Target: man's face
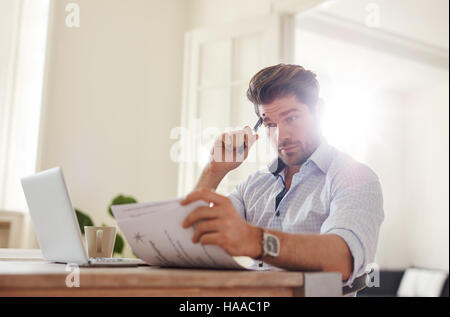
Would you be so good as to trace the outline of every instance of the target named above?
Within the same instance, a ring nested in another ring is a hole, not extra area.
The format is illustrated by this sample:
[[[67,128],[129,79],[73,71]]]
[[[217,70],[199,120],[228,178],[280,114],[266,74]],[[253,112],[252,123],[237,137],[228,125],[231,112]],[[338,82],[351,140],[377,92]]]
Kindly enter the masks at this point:
[[[319,121],[316,112],[311,111],[308,106],[298,101],[294,94],[275,99],[272,103],[258,106],[259,112],[263,119],[263,124],[270,132],[269,136],[274,146],[277,146],[278,154],[285,164],[289,166],[295,166],[302,165],[314,151],[318,144],[320,138],[319,127]]]

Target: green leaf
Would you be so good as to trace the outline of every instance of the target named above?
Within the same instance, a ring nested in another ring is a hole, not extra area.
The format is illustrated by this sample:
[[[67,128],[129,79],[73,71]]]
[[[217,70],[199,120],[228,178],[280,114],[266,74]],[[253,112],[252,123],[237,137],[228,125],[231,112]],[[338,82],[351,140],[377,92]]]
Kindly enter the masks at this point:
[[[125,196],[121,194],[114,198],[108,208],[108,211],[110,215],[114,218],[114,216],[111,209],[111,206],[116,205],[126,204],[137,203],[137,200],[133,197],[129,196]]]
[[[111,206],[115,205],[128,204],[137,203],[138,201],[133,197],[120,194],[114,198],[108,208],[108,212],[114,219],[114,216],[111,209]],[[125,242],[122,236],[118,233],[117,233],[114,247],[113,254],[122,254],[124,249],[125,243]]]
[[[124,240],[120,234],[118,233],[117,233],[114,247],[113,254],[122,254],[124,247]]]
[[[92,220],[88,215],[81,211],[75,208],[75,210],[77,218],[81,233],[84,235],[85,231],[84,230],[84,226],[94,226],[94,224]]]

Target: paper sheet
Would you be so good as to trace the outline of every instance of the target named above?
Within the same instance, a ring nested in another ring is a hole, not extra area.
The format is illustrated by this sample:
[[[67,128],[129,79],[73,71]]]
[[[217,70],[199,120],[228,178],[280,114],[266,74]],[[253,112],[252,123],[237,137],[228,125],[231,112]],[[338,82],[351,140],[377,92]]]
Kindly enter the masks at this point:
[[[253,260],[248,257],[233,257],[229,255],[220,247],[212,245],[193,244],[192,239],[194,232],[193,226],[187,229],[182,228],[182,222],[189,213],[200,206],[207,206],[206,202],[200,201],[184,206],[179,205],[180,199],[175,199],[158,202],[117,205],[111,207],[117,222],[127,241],[136,255],[150,265],[178,267],[218,268],[241,269],[256,269]]]

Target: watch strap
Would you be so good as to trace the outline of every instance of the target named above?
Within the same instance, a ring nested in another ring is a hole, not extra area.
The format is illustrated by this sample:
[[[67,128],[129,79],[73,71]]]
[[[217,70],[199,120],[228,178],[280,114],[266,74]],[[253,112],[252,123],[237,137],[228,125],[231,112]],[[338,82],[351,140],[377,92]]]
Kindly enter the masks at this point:
[[[256,260],[260,260],[267,254],[265,250],[264,243],[264,234],[265,230],[263,228],[259,228],[260,236],[260,240],[261,252],[259,256],[254,259]]]

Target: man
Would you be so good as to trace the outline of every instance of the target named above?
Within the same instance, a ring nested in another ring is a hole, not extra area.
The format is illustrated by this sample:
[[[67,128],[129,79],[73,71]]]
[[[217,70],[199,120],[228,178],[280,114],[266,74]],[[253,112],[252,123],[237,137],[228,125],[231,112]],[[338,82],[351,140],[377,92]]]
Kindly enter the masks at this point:
[[[371,169],[329,145],[322,136],[319,128],[321,104],[319,98],[319,87],[315,74],[300,66],[280,64],[262,69],[251,79],[246,97],[255,105],[256,113],[268,130],[277,130],[277,136],[272,133],[271,138],[277,146],[278,157],[268,168],[252,174],[227,197],[213,192],[227,173],[240,165],[242,160],[227,161],[222,159],[231,150],[232,157],[237,158],[241,145],[236,142],[238,136],[245,141],[244,159],[258,137],[247,126],[244,130],[223,135],[214,146],[210,161],[204,169],[195,189],[180,204],[185,205],[198,200],[209,202],[211,207],[200,207],[189,214],[182,225],[185,229],[195,224],[194,243],[217,245],[233,256],[248,256],[270,265],[290,270],[311,270],[340,272],[345,285],[351,284],[356,277],[364,274],[366,265],[374,261],[379,229],[384,217],[381,188],[378,178]]]

